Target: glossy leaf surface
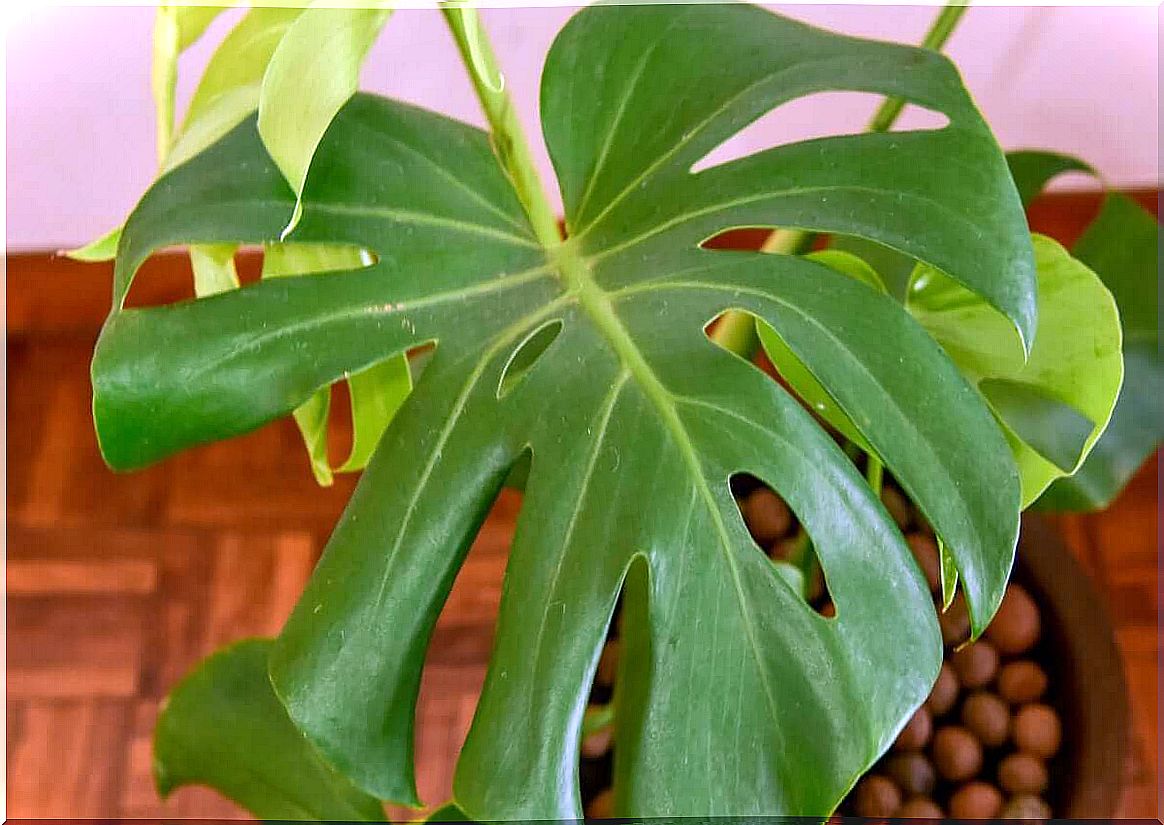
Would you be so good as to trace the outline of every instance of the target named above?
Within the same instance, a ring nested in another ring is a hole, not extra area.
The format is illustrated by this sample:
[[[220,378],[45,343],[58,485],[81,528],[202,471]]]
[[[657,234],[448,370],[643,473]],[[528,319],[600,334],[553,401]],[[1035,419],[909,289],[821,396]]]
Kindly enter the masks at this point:
[[[275,820],[381,821],[385,818],[379,801],[359,791],[322,761],[292,723],[272,690],[266,670],[271,640],[253,639],[233,644],[209,657],[175,687],[163,707],[156,726],[154,744],[154,776],[162,797],[182,786],[196,784],[212,786],[262,819]]]
[[[940,273],[920,268],[909,289],[907,307],[934,336],[964,372],[978,386],[1006,426],[1023,482],[1023,507],[1031,504],[1054,479],[1076,470],[1108,423],[1123,379],[1120,320],[1115,301],[1098,276],[1051,239],[1036,234],[1034,242],[1039,294],[1039,327],[1034,347],[1026,360],[1016,337],[1008,331],[1006,321],[976,296]]]
[[[416,387],[389,425],[271,659],[271,677],[293,720],[331,763],[375,796],[413,803],[413,714],[427,642],[463,557],[510,469],[532,454],[486,685],[456,772],[455,802],[475,820],[578,817],[577,757],[586,699],[613,607],[623,589],[628,658],[643,665],[620,670],[617,795],[626,814],[828,813],[928,693],[942,658],[927,585],[891,519],[835,443],[779,384],[709,341],[703,327],[725,309],[743,309],[769,324],[867,438],[951,549],[978,631],[996,610],[1010,569],[1018,526],[1019,480],[1003,436],[980,396],[923,328],[891,299],[817,262],[788,256],[703,251],[698,243],[730,225],[792,225],[858,234],[904,249],[986,294],[1029,336],[1035,322],[1033,268],[1025,222],[1001,154],[949,63],[933,53],[830,35],[744,5],[595,7],[579,13],[556,40],[543,77],[542,110],[548,144],[561,180],[571,238],[549,249],[538,244],[483,132],[401,104],[358,95],[343,109],[320,145],[302,193],[303,213],[290,241],[354,245],[376,253],[375,265],[347,273],[273,280],[188,304],[113,312],[94,356],[95,412],[103,452],[114,466],[137,467],[190,445],[245,432],[294,408],[328,383],[428,341],[437,345]],[[152,188],[127,225],[116,275],[120,295],[151,251],[174,242],[270,242],[278,237],[296,200],[248,122]],[[780,147],[692,175],[691,165],[732,134],[783,101],[830,88],[900,95],[949,116],[945,130],[833,138]],[[811,534],[838,611],[830,621],[812,611],[750,540],[727,484],[740,471],[762,478],[789,502]],[[501,384],[524,342],[554,323],[560,331],[512,383]],[[948,164],[961,156],[975,173]]]

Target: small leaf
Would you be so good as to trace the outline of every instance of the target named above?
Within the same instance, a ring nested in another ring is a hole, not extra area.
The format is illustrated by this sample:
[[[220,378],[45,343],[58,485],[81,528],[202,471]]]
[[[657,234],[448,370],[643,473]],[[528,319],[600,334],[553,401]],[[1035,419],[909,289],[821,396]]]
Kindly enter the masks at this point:
[[[996,378],[984,378],[978,386],[995,411],[1018,438],[1061,470],[1064,475],[1072,473],[1086,450],[1088,440],[1095,425],[1087,416],[1049,394],[1044,388],[1019,381]]]
[[[162,797],[185,785],[209,785],[244,807],[257,817],[269,820],[383,821],[383,809],[376,799],[363,793],[326,765],[294,726],[274,694],[266,672],[271,641],[254,638],[231,645],[210,656],[176,686],[163,705],[154,733],[154,777]]]
[[[815,413],[833,426],[850,441],[870,455],[873,449],[851,420],[838,406],[833,398],[783,340],[773,327],[757,319],[757,330],[761,344],[767,356],[787,383]],[[840,273],[845,274],[883,293],[885,288],[877,273],[864,261],[855,255],[840,250],[830,249],[804,255],[806,259],[821,263]]]
[[[209,296],[240,287],[234,260],[237,244],[206,244],[190,246],[189,251],[193,270],[195,294],[199,297]]]
[[[272,57],[264,75],[258,103],[258,129],[268,151],[298,196],[301,191],[318,143],[338,111],[357,89],[360,68],[366,55],[391,13],[387,8],[328,8],[307,8],[287,30]]]
[[[98,238],[79,248],[63,252],[66,256],[74,260],[85,262],[101,262],[115,259],[123,228],[119,226]]]
[[[412,388],[411,374],[406,356],[402,354],[351,375],[348,380],[350,391],[353,426],[353,443],[349,456],[338,472],[350,472],[359,470],[366,466],[381,436]]]
[[[1048,237],[1033,236],[1038,280],[1039,328],[1030,356],[1024,361],[1022,348],[1002,317],[979,298],[937,271],[919,266],[909,291],[906,306],[942,345],[962,371],[979,386],[1002,420],[1023,481],[1023,507],[1032,503],[1053,480],[1077,469],[1106,427],[1123,379],[1120,320],[1113,297],[1096,274]]]
[[[328,429],[330,410],[331,387],[327,386],[318,390],[306,401],[293,411],[293,417],[299,430],[308,454],[311,468],[316,481],[320,486],[327,487],[332,485],[334,481],[332,469],[328,454]]]
[[[155,18],[151,83],[156,112],[156,142],[159,164],[163,163],[170,149],[173,128],[178,57],[201,36],[209,25],[224,9],[219,7],[160,5]]]
[[[357,471],[365,466],[383,431],[411,390],[412,380],[406,354],[400,354],[351,375],[348,380],[353,428],[353,444],[348,458],[336,471],[341,472]],[[354,246],[305,243],[276,243],[265,246],[262,278],[288,277],[357,269],[371,265],[375,259],[367,250]],[[330,388],[322,388],[293,413],[308,451],[314,476],[321,487],[333,484],[333,469],[328,458],[327,439],[330,405]]]
[[[258,108],[263,78],[272,56],[287,30],[303,10],[265,7],[250,10],[221,43],[212,56],[196,89],[181,127],[170,146],[161,171],[168,171],[188,160],[219,139]]]
[[[958,579],[958,572],[953,554],[948,549],[940,537],[936,537],[939,552],[942,601],[942,612],[948,610],[953,601],[956,591]]]
[[[1164,396],[1164,363],[1160,355],[1158,325],[1158,276],[1159,225],[1152,215],[1126,196],[1113,194],[1107,198],[1099,215],[1076,244],[1073,254],[1097,272],[1116,298],[1123,326],[1125,375],[1119,398],[1108,427],[1080,469],[1071,477],[1057,480],[1037,504],[1042,509],[1093,510],[1107,507],[1141,466],[1164,441],[1164,422],[1159,403]]]

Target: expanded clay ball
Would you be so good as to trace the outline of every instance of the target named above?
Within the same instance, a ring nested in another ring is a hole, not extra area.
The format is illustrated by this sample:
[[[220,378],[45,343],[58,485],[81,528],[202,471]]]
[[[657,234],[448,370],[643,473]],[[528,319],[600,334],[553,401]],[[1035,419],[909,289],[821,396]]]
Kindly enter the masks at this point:
[[[1049,819],[1052,815],[1051,809],[1046,801],[1036,796],[1028,794],[1021,794],[1013,797],[1007,802],[1002,811],[1001,816],[1007,819]]]
[[[933,729],[932,716],[924,704],[914,714],[895,740],[894,747],[898,750],[919,750],[923,748],[929,743]]]
[[[920,819],[941,819],[944,815],[943,809],[931,799],[924,797],[915,797],[906,801],[899,810],[897,816],[901,818]]]
[[[958,678],[949,663],[944,661],[941,666],[937,679],[926,702],[926,706],[934,717],[939,717],[950,711],[957,700],[960,688]]]
[[[981,688],[990,682],[998,672],[999,660],[998,652],[993,645],[981,639],[956,652],[949,658],[963,688],[970,689]]]
[[[994,618],[985,631],[986,636],[1004,655],[1018,655],[1030,649],[1038,639],[1040,632],[1040,617],[1038,609],[1033,599],[1020,585],[1010,584]]]
[[[938,548],[934,539],[924,533],[916,532],[906,536],[906,540],[912,552],[923,572],[931,591],[936,592],[940,586],[940,561]]]
[[[854,808],[858,816],[873,818],[894,816],[902,803],[901,791],[889,778],[879,775],[867,775],[857,785],[854,803]]]
[[[1055,754],[1059,747],[1062,735],[1061,724],[1057,714],[1052,708],[1044,704],[1032,704],[1021,707],[1015,715],[1012,723],[1013,739],[1019,750],[1044,758],[1048,758]]]
[[[1043,760],[1029,754],[1020,752],[1011,754],[1001,761],[998,771],[1000,785],[1011,794],[1038,794],[1044,791],[1048,784],[1048,772]]]
[[[903,530],[909,527],[912,519],[912,509],[903,495],[896,488],[886,485],[881,490],[881,500],[887,510],[898,527]]]
[[[1044,671],[1034,662],[1027,660],[1017,660],[1004,665],[999,673],[997,684],[999,695],[1010,704],[1023,704],[1035,701],[1042,697],[1048,686],[1048,679]]]
[[[792,523],[792,515],[786,503],[771,490],[761,486],[749,494],[745,500],[741,509],[746,525],[755,538],[762,543],[772,542],[788,531]]]
[[[990,819],[998,816],[1003,804],[1003,799],[999,790],[992,785],[979,781],[974,781],[961,786],[950,798],[949,806],[951,816],[960,819]]]
[[[585,816],[590,819],[604,819],[613,817],[613,788],[607,788],[594,797],[587,805],[585,809]]]
[[[948,646],[960,644],[969,638],[970,632],[970,619],[963,595],[960,591],[955,596],[949,608],[939,614],[939,622],[943,643]]]
[[[948,726],[940,729],[935,733],[931,749],[933,760],[939,774],[946,779],[955,782],[965,781],[978,773],[982,767],[983,755],[980,743],[968,730],[959,726]]]
[[[611,640],[606,643],[600,656],[596,671],[595,680],[598,684],[607,687],[613,686],[617,675],[619,652],[619,640]]]
[[[890,778],[908,795],[927,795],[933,791],[936,783],[936,774],[934,766],[924,754],[915,751],[895,754],[886,761],[885,768]]]
[[[993,693],[978,692],[968,697],[963,703],[961,717],[964,726],[977,737],[982,744],[988,747],[998,747],[1006,741],[1010,724],[1010,710],[1006,703]]]

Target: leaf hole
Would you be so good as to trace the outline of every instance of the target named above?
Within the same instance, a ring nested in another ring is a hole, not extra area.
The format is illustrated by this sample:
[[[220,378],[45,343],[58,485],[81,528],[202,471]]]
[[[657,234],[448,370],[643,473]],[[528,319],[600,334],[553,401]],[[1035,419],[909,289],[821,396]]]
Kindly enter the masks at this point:
[[[773,563],[777,572],[810,607],[822,616],[831,617],[836,614],[824,572],[814,551],[812,539],[806,527],[782,496],[760,479],[747,473],[737,473],[730,478],[730,488],[743,522],[755,544]]]
[[[530,371],[541,357],[555,341],[562,330],[563,324],[561,320],[551,320],[532,331],[526,337],[512,352],[502,371],[497,388],[497,399],[502,399],[514,389]]]
[[[881,95],[867,92],[843,91],[831,91],[809,94],[781,104],[746,125],[693,164],[690,171],[695,174],[745,158],[773,148],[827,138],[859,135],[866,131],[865,127],[885,98]],[[943,128],[949,124],[949,118],[943,113],[908,103],[894,125],[893,131],[931,131]]]

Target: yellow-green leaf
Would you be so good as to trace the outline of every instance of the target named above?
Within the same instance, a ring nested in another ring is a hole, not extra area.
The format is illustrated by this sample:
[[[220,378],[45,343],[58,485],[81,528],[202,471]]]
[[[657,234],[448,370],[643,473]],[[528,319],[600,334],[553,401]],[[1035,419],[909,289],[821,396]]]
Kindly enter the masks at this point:
[[[302,14],[302,9],[257,8],[251,10],[224,39],[212,56],[197,87],[181,127],[175,136],[163,165],[163,171],[167,171],[183,163],[220,138],[258,108],[262,82],[270,60],[288,28]]]
[[[328,458],[327,433],[330,410],[330,387],[321,388],[293,412],[309,455],[314,476],[321,487],[333,484],[333,472],[349,472],[362,469],[367,463],[381,435],[411,390],[412,383],[406,355],[400,354],[348,376],[354,441],[348,459],[338,468],[333,468]],[[262,278],[272,278],[326,273],[330,271],[358,269],[371,265],[375,258],[366,250],[346,245],[299,243],[275,243],[265,247]]]
[[[391,13],[387,8],[338,8],[314,7],[308,9],[289,27],[272,57],[263,78],[258,105],[258,127],[265,146],[297,195],[301,192],[312,157],[321,138],[337,112],[357,89],[360,68],[367,53]]]
[[[117,248],[121,238],[122,228],[119,226],[85,245],[76,249],[65,251],[64,254],[71,259],[84,262],[98,262],[111,260],[116,257]]]
[[[237,250],[237,244],[204,244],[190,246],[189,251],[193,270],[195,294],[199,297],[207,296],[238,288],[239,282],[233,256]]]
[[[1023,507],[1029,505],[1054,479],[1072,473],[1080,466],[1107,425],[1119,393],[1123,375],[1120,319],[1113,297],[1096,274],[1050,238],[1033,235],[1038,287],[1038,330],[1029,358],[1024,361],[1022,346],[1009,323],[981,299],[933,268],[918,267],[908,292],[907,308],[937,339],[962,371],[981,389],[1002,422],[1022,477]]]

